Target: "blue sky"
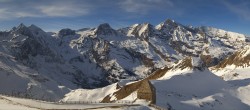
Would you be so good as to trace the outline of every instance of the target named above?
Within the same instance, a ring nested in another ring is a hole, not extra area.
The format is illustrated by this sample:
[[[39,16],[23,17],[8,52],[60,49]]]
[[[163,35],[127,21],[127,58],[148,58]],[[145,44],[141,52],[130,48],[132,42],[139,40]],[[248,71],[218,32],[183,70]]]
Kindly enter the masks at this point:
[[[227,30],[242,33],[250,36],[250,0],[0,0],[0,30],[7,30],[21,23],[23,23],[27,25],[34,24],[47,31],[58,31],[59,29],[66,28],[78,29],[86,27],[95,27],[102,23],[109,23],[114,28],[125,27],[137,23],[149,22],[154,25],[158,24],[169,18],[185,25],[200,26],[210,26]]]

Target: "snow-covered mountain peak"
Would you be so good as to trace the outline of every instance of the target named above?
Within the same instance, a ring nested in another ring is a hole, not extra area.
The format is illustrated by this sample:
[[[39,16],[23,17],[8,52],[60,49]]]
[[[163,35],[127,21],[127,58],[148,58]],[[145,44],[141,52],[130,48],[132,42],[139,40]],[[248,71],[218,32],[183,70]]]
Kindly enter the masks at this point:
[[[154,29],[153,25],[152,25],[148,23],[145,23],[141,25],[139,30],[138,33],[139,36],[142,37],[146,38],[147,37],[152,37],[152,36]]]
[[[21,32],[27,31],[44,31],[42,29],[37,26],[33,24],[29,25],[31,26],[26,26],[25,24],[21,23],[16,27],[13,27],[11,31],[14,32],[19,32],[21,33],[19,34],[23,34]]]
[[[17,27],[17,29],[27,28],[27,26],[22,23],[20,23]]]
[[[206,52],[204,59],[213,60],[215,65],[229,54],[229,52],[233,52],[239,49],[235,47],[245,46],[244,40],[240,42],[234,47],[237,41],[229,42],[229,39],[214,36],[208,32],[194,28],[186,27],[172,20],[168,20],[159,25],[160,28],[155,27],[149,23],[137,24],[119,30],[115,30],[107,23],[99,25],[97,28],[84,28],[77,31],[69,29],[63,29],[57,34],[52,33],[48,34],[38,27],[34,25],[27,27],[22,24],[17,28],[6,33],[0,33],[0,42],[1,40],[0,52],[6,53],[6,50],[10,51],[9,54],[16,58],[12,62],[17,62],[25,68],[29,68],[33,71],[26,73],[32,75],[27,77],[32,80],[36,80],[35,78],[41,78],[45,77],[51,81],[54,81],[53,85],[61,85],[69,89],[76,89],[77,87],[88,88],[93,88],[102,87],[116,82],[122,79],[133,79],[137,80],[152,74],[152,72],[160,68],[169,67],[176,61],[181,60],[180,62],[173,66],[177,71],[172,70],[176,73],[186,71],[193,71],[197,66],[198,70],[203,64],[199,58],[195,58]],[[2,62],[12,68],[12,64],[0,59],[0,63]],[[34,78],[33,73],[39,74]],[[14,72],[14,74],[20,74],[18,72]],[[52,92],[58,93],[56,90]],[[25,73],[20,73],[22,75]]]
[[[159,24],[167,25],[178,24],[173,20],[171,19],[167,19],[163,22]]]
[[[34,39],[38,39],[36,40],[40,39],[40,41],[43,42],[45,41],[41,41],[42,40],[49,40],[46,38],[42,38],[44,37],[48,37],[49,35],[47,33],[37,26],[33,24],[29,26],[27,26],[22,23],[19,26],[15,27],[11,30],[10,31],[11,34],[14,34],[10,36],[14,39],[13,40],[15,39],[15,41],[25,41],[26,38],[28,38],[32,37]],[[18,39],[15,38],[20,38]]]
[[[16,27],[12,28],[11,32],[13,33],[22,34],[26,34],[24,35],[29,34],[30,34],[30,31],[28,27],[22,23]]]
[[[157,34],[156,30],[157,31],[152,24],[148,23],[144,23],[142,24],[135,24],[127,28],[125,28],[126,31],[125,32],[127,36],[133,36],[137,37],[141,39],[148,39],[148,37],[152,37],[156,35]]]
[[[157,30],[161,30],[161,31],[165,30],[169,30],[170,28],[177,27],[178,26],[178,22],[177,24],[174,20],[168,19],[163,22],[159,24],[155,27]]]
[[[134,24],[130,27],[135,28],[141,24]]]
[[[33,24],[27,27],[30,28],[28,29],[35,31],[43,31],[41,28]]]
[[[28,27],[28,28],[31,32],[33,35],[33,36],[38,37],[39,37],[44,40],[49,40],[51,36],[46,32],[39,27],[33,24]],[[48,38],[43,38],[43,37],[47,37]]]
[[[221,38],[226,39],[228,39],[230,41],[246,41],[246,36],[243,34],[238,33],[229,31],[226,31],[221,29],[213,28],[215,27],[202,26],[201,28],[207,35]]]
[[[58,32],[58,36],[61,37],[65,36],[74,35],[76,34],[75,30],[72,30],[68,28],[64,28],[66,29],[62,29]]]
[[[97,28],[99,30],[111,30],[112,29],[110,25],[107,23],[102,23],[104,24],[100,24]]]
[[[115,36],[119,34],[112,28],[111,27],[108,23],[102,23],[104,24],[100,24],[95,30],[95,35],[111,36]]]

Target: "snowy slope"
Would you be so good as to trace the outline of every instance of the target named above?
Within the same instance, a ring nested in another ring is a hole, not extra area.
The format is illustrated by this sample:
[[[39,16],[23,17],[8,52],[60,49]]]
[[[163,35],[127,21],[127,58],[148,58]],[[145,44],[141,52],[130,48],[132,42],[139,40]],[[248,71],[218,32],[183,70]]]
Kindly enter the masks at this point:
[[[187,63],[183,63],[179,66],[177,66],[181,63],[177,63],[175,66],[180,67],[178,68],[174,67],[173,69],[168,71],[163,77],[157,80],[151,81],[156,89],[156,104],[163,107],[167,108],[176,109],[188,109],[192,110],[197,109],[205,109],[203,110],[212,109],[226,109],[228,110],[233,109],[242,110],[246,110],[250,108],[249,99],[249,89],[249,70],[249,46],[247,46],[242,49],[236,52],[224,60],[216,66],[209,69],[211,70],[206,69],[201,71],[199,70],[194,70],[187,66],[184,69],[182,64],[189,64]],[[194,63],[198,61],[198,59],[193,59],[192,65],[196,65]],[[186,62],[185,60],[181,62]],[[201,63],[197,65],[202,65]]]
[[[102,93],[94,92],[95,96],[99,96],[102,94],[110,94],[104,97],[102,96],[97,98],[99,99],[103,98],[105,100],[107,96],[111,96],[110,100],[133,101],[136,103],[141,103],[138,96],[140,89],[140,87],[137,88],[136,85],[140,85],[144,81],[149,79],[155,89],[156,105],[166,109],[184,110],[219,110],[223,109],[230,110],[247,110],[250,108],[249,103],[249,85],[245,87],[245,85],[249,84],[248,80],[240,80],[230,81],[226,81],[222,79],[206,68],[204,62],[202,62],[200,58],[194,57],[188,57],[182,60],[181,60],[163,73],[161,72],[156,72],[143,80],[138,81],[134,82],[128,83],[117,89],[113,89],[110,91],[109,87],[99,89]],[[70,99],[79,100],[77,96],[80,94],[83,96],[89,94],[84,91],[77,90],[78,92],[73,91],[63,99]],[[121,94],[124,89],[128,91],[134,91],[127,94]],[[144,103],[146,106],[149,102],[145,101]],[[125,95],[125,97],[121,98],[121,95]],[[140,86],[145,86],[144,84]],[[97,91],[98,89],[94,90]]]
[[[30,107],[23,105],[20,104],[12,101],[11,100],[7,100],[7,99],[1,97],[0,100],[0,109],[7,110],[39,110],[39,109],[31,107]]]
[[[54,109],[58,110],[62,109],[63,110],[68,109],[72,110],[79,109],[108,109],[115,108],[118,110],[137,109],[151,109],[151,108],[146,106],[135,104],[123,104],[101,103],[64,103],[50,102],[35,100],[19,98],[9,97],[0,95],[0,109],[3,110],[41,110]]]
[[[44,99],[49,100],[47,99],[59,100],[64,94],[68,92],[70,88],[76,88],[76,86],[69,83],[71,82],[66,80],[72,78],[68,75],[62,75],[59,68],[65,68],[66,66],[61,65],[61,67],[55,64],[60,64],[62,60],[56,54],[53,50],[48,47],[47,40],[49,40],[51,37],[47,35],[44,31],[33,25],[27,27],[22,24],[16,28],[14,28],[9,32],[5,32],[1,37],[2,42],[0,48],[1,52],[0,56],[1,72],[0,70],[1,80],[1,90],[0,88],[1,93],[4,93],[12,95],[18,95],[36,98]],[[15,81],[15,83],[12,82]]]
[[[117,89],[117,83],[110,85],[103,88],[91,89],[80,89],[74,90],[67,94],[65,96],[61,101],[63,102],[78,101],[98,101],[98,102],[102,101],[103,98],[107,95],[116,91]]]
[[[210,109],[219,110],[223,109],[232,110],[236,109],[239,110],[246,110],[250,108],[250,107],[243,103],[236,97],[235,97],[233,93],[230,93],[230,89],[228,84],[212,73],[207,70],[202,72],[200,71],[195,71],[188,73],[185,75],[180,75],[174,76],[167,80],[158,80],[152,81],[152,82],[156,89],[156,97],[157,99],[156,104],[165,108],[169,108],[179,110],[185,109],[186,110],[198,110],[202,109],[206,110]]]
[[[249,67],[250,62],[249,58],[250,54],[250,50],[249,46],[245,46],[244,48],[236,52],[232,55],[228,57],[219,64],[214,67],[211,67],[210,70],[212,70],[214,74],[215,74],[225,80],[230,84],[232,85],[232,88],[234,88],[235,95],[244,103],[248,105],[250,105],[249,91],[250,89],[250,79],[249,81],[250,75],[250,65]]]
[[[239,110],[246,110],[250,108],[250,106],[244,103],[242,103],[240,98],[234,94],[238,94],[233,86],[229,83],[223,80],[219,77],[215,75],[209,70],[204,67],[200,64],[197,65],[197,58],[192,58],[192,62],[188,65],[187,60],[183,60],[178,63],[162,77],[157,80],[151,81],[154,86],[156,90],[156,105],[166,108],[170,109],[183,110],[181,109],[190,110],[200,110],[202,109],[207,110],[211,109],[215,110],[219,110],[223,109],[232,110],[236,109]],[[245,93],[244,96],[249,95]],[[197,68],[197,66],[202,68]]]

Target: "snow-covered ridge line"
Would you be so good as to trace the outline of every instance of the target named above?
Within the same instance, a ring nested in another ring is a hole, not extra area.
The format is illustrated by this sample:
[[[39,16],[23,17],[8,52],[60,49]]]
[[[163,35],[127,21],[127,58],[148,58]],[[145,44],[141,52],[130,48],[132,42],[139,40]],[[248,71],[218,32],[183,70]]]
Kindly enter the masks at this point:
[[[23,24],[14,28],[8,32],[0,32],[0,53],[4,53],[0,55],[0,80],[4,83],[0,83],[1,88],[0,93],[16,93],[29,96],[33,98],[61,100],[66,94],[73,90],[81,88],[85,90],[99,88],[116,83],[121,80],[125,80],[132,81],[139,80],[151,75],[154,71],[163,68],[173,66],[175,61],[181,60],[187,57],[198,57],[202,55],[207,62],[205,66],[213,66],[218,64],[222,60],[239,49],[245,46],[247,42],[236,36],[221,34],[217,34],[217,31],[206,30],[185,26],[172,20],[168,20],[155,27],[149,23],[139,24],[117,30],[113,29],[109,24],[102,24],[96,28],[87,28],[79,30],[63,29],[58,33],[47,33],[35,25],[27,26]],[[184,68],[191,64],[199,65],[199,62],[189,60],[175,69]],[[81,93],[76,95],[84,97]],[[146,81],[144,85],[150,85]],[[89,94],[85,96],[95,96]],[[16,84],[11,83],[15,80]],[[101,91],[109,91],[105,89]],[[182,69],[186,71],[187,69]]]
[[[229,31],[217,28],[216,28],[209,26],[201,26],[203,27],[198,27],[196,28],[201,28],[207,31],[208,32],[210,32],[210,34],[217,35],[223,35],[227,34],[232,36],[236,36],[241,38],[244,37],[245,38],[249,36],[236,32],[230,31]]]

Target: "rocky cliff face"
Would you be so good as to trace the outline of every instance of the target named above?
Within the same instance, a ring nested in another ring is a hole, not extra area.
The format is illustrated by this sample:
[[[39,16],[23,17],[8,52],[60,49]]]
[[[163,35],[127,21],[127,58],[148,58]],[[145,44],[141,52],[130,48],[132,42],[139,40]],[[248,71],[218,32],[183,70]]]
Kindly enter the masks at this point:
[[[243,67],[249,67],[250,65],[250,46],[248,45],[246,46],[242,49],[241,49],[238,51],[237,51],[228,57],[226,58],[221,62],[217,65],[214,67],[219,68],[225,68],[227,66],[232,66],[245,68]]]

